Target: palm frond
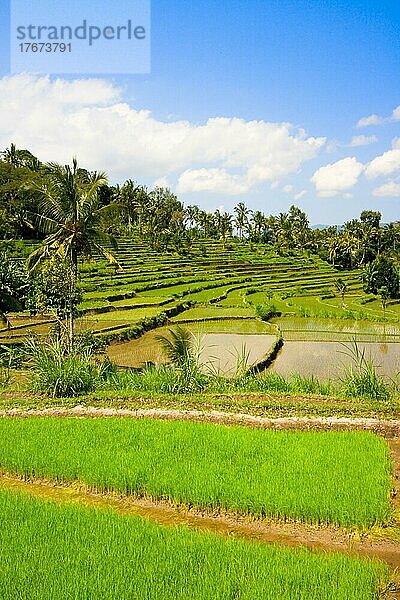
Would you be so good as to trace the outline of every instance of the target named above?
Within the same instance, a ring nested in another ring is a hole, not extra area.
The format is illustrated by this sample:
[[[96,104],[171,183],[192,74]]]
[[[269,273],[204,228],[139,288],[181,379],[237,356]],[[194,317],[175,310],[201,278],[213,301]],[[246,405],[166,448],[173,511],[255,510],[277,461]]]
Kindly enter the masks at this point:
[[[181,367],[183,365],[192,359],[193,341],[192,333],[178,325],[175,330],[169,328],[168,332],[171,337],[160,335],[156,336],[156,340],[161,344],[162,348],[170,362]]]

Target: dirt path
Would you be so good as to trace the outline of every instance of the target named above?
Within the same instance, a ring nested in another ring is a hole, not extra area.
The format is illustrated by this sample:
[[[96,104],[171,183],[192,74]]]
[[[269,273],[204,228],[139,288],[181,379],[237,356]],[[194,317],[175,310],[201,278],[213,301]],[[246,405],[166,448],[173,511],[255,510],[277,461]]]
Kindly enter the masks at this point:
[[[271,429],[350,430],[360,429],[369,430],[389,438],[400,437],[400,420],[387,420],[375,418],[329,417],[286,417],[272,418],[256,416],[243,413],[232,413],[216,411],[183,410],[167,409],[140,409],[136,410],[105,408],[98,408],[87,406],[78,405],[72,408],[55,407],[40,409],[18,409],[0,410],[0,417],[24,417],[49,416],[66,417],[70,416],[83,417],[115,417],[152,418],[170,420],[174,419],[217,423],[231,425],[244,425],[249,427]]]

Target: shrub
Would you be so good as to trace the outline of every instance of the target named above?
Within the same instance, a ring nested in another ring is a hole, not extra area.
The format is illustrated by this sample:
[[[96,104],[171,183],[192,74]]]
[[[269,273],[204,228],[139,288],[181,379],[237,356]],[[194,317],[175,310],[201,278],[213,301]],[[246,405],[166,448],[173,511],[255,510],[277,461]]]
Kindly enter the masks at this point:
[[[349,346],[343,344],[344,349],[343,353],[351,358],[354,364],[352,364],[347,368],[345,376],[341,379],[343,391],[346,396],[357,398],[364,398],[387,401],[392,397],[390,386],[383,378],[378,375],[376,368],[371,359],[365,358],[365,350],[361,350],[355,341]]]
[[[33,373],[31,377],[31,385],[34,390],[44,392],[54,397],[71,397],[94,390],[99,383],[103,375],[102,365],[94,365],[91,352],[87,350],[80,353],[76,351],[66,352],[64,345],[57,341],[41,342],[31,339],[26,342],[25,349],[27,357],[33,368]]]
[[[256,306],[256,313],[259,318],[264,321],[268,321],[271,318],[275,316],[280,316],[281,313],[277,310],[277,308],[274,303],[269,302],[268,303],[262,304]]]

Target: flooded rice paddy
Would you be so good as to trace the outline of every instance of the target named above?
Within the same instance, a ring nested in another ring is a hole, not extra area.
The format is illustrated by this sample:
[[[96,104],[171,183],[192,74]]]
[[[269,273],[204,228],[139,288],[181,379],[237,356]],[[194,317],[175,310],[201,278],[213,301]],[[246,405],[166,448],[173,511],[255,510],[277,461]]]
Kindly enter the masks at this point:
[[[350,364],[355,364],[353,356],[356,345],[360,352],[364,353],[365,358],[372,361],[379,374],[394,378],[400,370],[400,325],[359,320],[331,319],[299,317],[279,317],[271,321],[280,328],[285,343],[270,370],[286,376],[292,373],[297,373],[303,376],[314,376],[322,380],[340,378]]]
[[[273,326],[254,319],[237,319],[183,324],[183,328],[190,330],[193,335],[195,350],[204,371],[211,373],[221,373],[227,376],[232,376],[237,369],[246,365],[249,367],[263,359],[270,351],[276,339],[275,330]],[[160,335],[168,335],[169,326],[148,332],[138,339],[123,343],[110,346],[108,351],[110,358],[120,366],[128,367],[141,368],[147,363],[158,365],[166,362],[166,358],[156,337]]]
[[[279,329],[283,337],[285,343],[269,370],[285,376],[295,373],[305,376],[313,375],[321,380],[338,379],[344,375],[346,369],[355,360],[351,357],[356,342],[359,351],[364,353],[365,358],[372,361],[379,374],[395,378],[400,371],[400,324],[346,319],[316,318],[287,316],[272,319],[270,324],[256,319],[234,319],[202,321],[182,324],[184,328],[189,329],[194,337],[194,343],[203,371],[212,374],[221,374],[229,377],[241,370],[263,360],[270,352]],[[109,346],[109,357],[119,365],[125,367],[141,368],[147,363],[158,365],[167,362],[156,336],[168,334],[169,326],[148,332],[139,339]]]

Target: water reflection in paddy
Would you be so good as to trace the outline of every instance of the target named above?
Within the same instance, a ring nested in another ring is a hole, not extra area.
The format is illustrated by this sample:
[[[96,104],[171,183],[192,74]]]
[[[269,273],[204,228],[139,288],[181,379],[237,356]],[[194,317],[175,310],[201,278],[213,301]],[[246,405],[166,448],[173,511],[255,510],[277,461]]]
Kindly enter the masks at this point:
[[[276,360],[269,370],[285,376],[291,373],[298,373],[304,376],[309,376],[313,375],[321,379],[336,379],[344,374],[345,368],[354,362],[350,356],[355,341],[359,350],[364,351],[366,359],[370,359],[377,368],[378,373],[393,378],[400,370],[400,324],[383,323],[367,321],[297,317],[280,317],[272,320],[280,329],[284,339],[284,345]]]
[[[185,329],[189,329],[196,340],[195,344],[200,351],[200,362],[206,372],[220,372],[225,375],[233,375],[237,365],[244,356],[249,366],[262,359],[269,351],[276,339],[274,334],[275,330],[270,324],[254,319],[215,321],[181,324]],[[168,335],[169,327],[163,327],[146,333],[138,339],[118,344],[111,345],[108,350],[108,354],[115,363],[121,366],[139,368],[149,362],[157,365],[167,362],[157,338],[158,335]]]
[[[354,362],[349,356],[349,350],[341,342],[316,342],[304,341],[298,342],[286,341],[277,358],[269,370],[285,376],[295,372],[304,376],[314,376],[322,380],[335,379],[343,375],[347,366]],[[365,357],[372,360],[379,374],[394,377],[400,370],[400,345],[396,343],[369,343],[359,342],[358,348],[365,351]]]

